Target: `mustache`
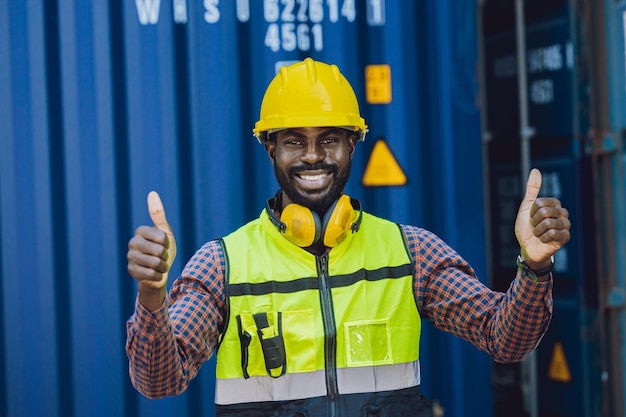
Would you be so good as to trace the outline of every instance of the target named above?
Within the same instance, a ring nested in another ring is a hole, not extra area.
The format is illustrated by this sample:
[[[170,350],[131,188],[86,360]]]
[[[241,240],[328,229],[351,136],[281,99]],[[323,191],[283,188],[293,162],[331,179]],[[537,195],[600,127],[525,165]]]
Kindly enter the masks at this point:
[[[305,171],[320,170],[325,170],[334,173],[338,172],[338,168],[336,165],[320,162],[321,163],[310,164],[306,164],[306,163],[291,167],[288,171],[289,175],[296,175],[300,173]]]

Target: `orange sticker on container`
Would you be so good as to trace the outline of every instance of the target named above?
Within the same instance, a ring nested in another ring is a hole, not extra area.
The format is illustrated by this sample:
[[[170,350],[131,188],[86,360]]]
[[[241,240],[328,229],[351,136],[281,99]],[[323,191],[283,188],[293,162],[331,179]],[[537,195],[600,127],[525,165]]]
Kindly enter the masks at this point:
[[[367,65],[365,69],[366,95],[366,101],[370,104],[387,104],[391,103],[392,99],[391,69],[389,65],[384,64],[382,65]]]

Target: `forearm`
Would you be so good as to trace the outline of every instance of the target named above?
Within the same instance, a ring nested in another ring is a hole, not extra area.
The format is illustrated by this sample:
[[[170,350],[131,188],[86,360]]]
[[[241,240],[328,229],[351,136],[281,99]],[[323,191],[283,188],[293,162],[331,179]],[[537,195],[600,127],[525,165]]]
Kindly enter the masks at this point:
[[[136,389],[150,398],[159,398],[182,393],[197,374],[201,365],[211,357],[217,344],[220,326],[224,316],[221,304],[216,303],[211,294],[197,289],[201,284],[189,279],[181,278],[176,282],[168,300],[171,304],[168,309],[166,304],[151,314],[137,301],[136,310],[127,325],[127,353],[129,360],[129,371],[131,380]]]
[[[497,362],[516,362],[523,359],[536,348],[547,329],[552,316],[552,281],[532,282],[526,277],[521,277],[519,275],[512,283],[510,287],[503,297],[494,317],[489,323],[488,332],[484,333],[486,337],[482,342],[484,349],[488,351]]]
[[[186,378],[183,369],[183,363],[178,351],[178,343],[172,328],[169,314],[165,305],[152,313],[143,308],[137,301],[135,314],[127,321],[127,340],[126,349],[129,362],[129,373],[132,384],[140,392],[149,398],[154,399],[181,393],[187,386],[190,378]]]
[[[496,362],[516,362],[525,358],[537,345],[547,329],[551,316],[552,309],[551,282],[524,282],[527,278],[515,279],[507,293],[494,292],[474,278],[464,276],[458,284],[448,278],[444,279],[450,283],[445,288],[451,289],[444,293],[438,292],[435,298],[430,300],[425,312],[432,320],[435,327],[463,338],[489,354]]]

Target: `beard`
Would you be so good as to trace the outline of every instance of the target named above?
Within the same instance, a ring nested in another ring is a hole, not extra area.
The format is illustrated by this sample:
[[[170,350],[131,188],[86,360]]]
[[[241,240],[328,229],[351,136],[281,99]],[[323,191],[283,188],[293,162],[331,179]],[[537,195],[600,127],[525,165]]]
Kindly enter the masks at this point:
[[[274,163],[275,176],[279,185],[292,202],[304,206],[317,213],[322,217],[333,203],[342,195],[350,175],[351,167],[351,160],[349,160],[343,170],[339,170],[337,165],[324,164],[304,165],[290,168],[287,174],[283,171],[278,169],[276,164]],[[293,183],[290,179],[302,171],[325,169],[334,176],[334,180],[327,192],[325,194],[317,193],[311,195],[299,193]],[[317,196],[319,198],[311,198]]]

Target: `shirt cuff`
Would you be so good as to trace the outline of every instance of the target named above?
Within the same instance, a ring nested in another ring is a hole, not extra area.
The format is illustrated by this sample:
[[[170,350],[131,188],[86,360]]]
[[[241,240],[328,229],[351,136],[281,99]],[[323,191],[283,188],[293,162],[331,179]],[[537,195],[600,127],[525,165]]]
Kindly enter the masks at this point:
[[[553,281],[552,276],[547,281],[535,281],[518,271],[516,278],[513,283],[513,289],[518,299],[528,306],[533,306],[537,308],[548,308],[551,312],[553,303],[552,296]]]
[[[144,334],[150,338],[154,338],[156,334],[160,334],[167,333],[169,328],[168,297],[166,297],[161,307],[155,311],[151,312],[144,307],[139,301],[137,296],[135,304],[136,318],[137,323],[141,323],[140,327],[144,329]]]

